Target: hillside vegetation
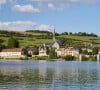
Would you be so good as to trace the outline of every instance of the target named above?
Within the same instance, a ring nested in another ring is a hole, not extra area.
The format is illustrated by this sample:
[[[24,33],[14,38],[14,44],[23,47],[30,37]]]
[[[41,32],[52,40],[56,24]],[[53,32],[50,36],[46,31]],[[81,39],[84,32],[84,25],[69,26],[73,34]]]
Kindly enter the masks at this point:
[[[1,31],[0,32],[0,45],[5,45],[3,46],[7,47],[7,43],[9,38],[12,37],[18,40],[20,44],[20,47],[29,47],[38,46],[44,43],[45,42],[52,42],[52,34],[53,36],[52,32],[44,31],[35,30],[35,31],[32,30],[24,32],[9,31],[5,31],[3,30]],[[65,33],[61,33],[63,34],[56,33],[56,40],[58,41],[62,41],[63,45],[66,47],[70,46],[79,47],[84,47],[92,45],[96,46],[100,46],[100,37],[99,37],[94,34],[88,34],[82,35],[84,34],[80,35],[82,34],[75,34],[69,33],[71,34]]]

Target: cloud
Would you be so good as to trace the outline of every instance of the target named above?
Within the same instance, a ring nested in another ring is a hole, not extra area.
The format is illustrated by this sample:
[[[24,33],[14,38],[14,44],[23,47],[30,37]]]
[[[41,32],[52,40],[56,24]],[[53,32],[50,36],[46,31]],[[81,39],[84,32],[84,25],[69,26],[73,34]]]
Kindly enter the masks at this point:
[[[30,13],[39,13],[41,11],[37,8],[35,8],[31,5],[30,4],[26,5],[22,5],[24,6],[18,5],[14,5],[12,9],[15,11],[19,12]]]
[[[67,8],[68,9],[73,7],[69,4],[59,4],[59,6],[54,5],[53,3],[48,3],[48,8],[53,9],[51,10],[61,11]]]
[[[90,3],[100,3],[100,0],[82,0],[82,1]]]
[[[35,22],[29,21],[15,21],[11,22],[0,22],[0,29],[3,30],[16,30],[20,31],[21,30],[22,31],[31,29],[37,24]]]
[[[0,5],[3,4],[4,4],[8,1],[4,0],[0,0]]]
[[[35,29],[38,30],[49,30],[50,26],[49,25],[41,24],[39,25],[37,25]]]
[[[100,2],[100,0],[29,0],[35,2],[41,2],[39,1],[44,2],[73,2],[71,3],[80,2],[92,3],[96,3]]]
[[[43,3],[42,2],[38,2],[38,6],[41,7],[43,6]]]
[[[31,0],[29,1],[38,2],[78,2],[82,0]]]
[[[18,0],[7,0],[12,4],[16,4]]]
[[[37,24],[36,22],[28,21],[14,21],[10,22],[0,22],[0,30],[8,30],[19,31],[32,30],[49,30],[50,26],[45,24]]]

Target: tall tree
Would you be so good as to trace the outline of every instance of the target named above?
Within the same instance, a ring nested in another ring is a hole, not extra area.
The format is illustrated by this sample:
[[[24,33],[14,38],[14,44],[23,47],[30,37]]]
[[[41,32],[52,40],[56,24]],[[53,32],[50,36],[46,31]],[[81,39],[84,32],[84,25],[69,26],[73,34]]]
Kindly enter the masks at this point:
[[[50,48],[49,51],[49,58],[52,59],[56,59],[57,57],[57,55],[54,48]]]
[[[98,54],[98,49],[97,48],[93,48],[92,52],[94,56],[95,55]]]
[[[5,45],[1,44],[5,41],[1,39],[0,40],[0,50],[1,50],[5,48]]]
[[[10,37],[8,40],[8,47],[11,48],[18,48],[19,46],[19,41],[14,38]]]

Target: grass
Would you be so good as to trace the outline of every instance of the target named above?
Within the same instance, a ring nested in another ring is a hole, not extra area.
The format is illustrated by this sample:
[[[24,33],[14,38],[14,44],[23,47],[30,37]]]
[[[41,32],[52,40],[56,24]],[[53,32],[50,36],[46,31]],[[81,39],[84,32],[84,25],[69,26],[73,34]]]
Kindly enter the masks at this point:
[[[92,38],[94,43],[95,43],[95,46],[100,46],[100,37],[96,37],[86,36],[79,36],[67,35],[60,35],[62,36],[58,36],[58,38],[61,37],[59,38],[63,37],[67,39],[67,38],[72,39],[75,41],[73,42],[78,42],[86,44],[90,44],[92,42]]]
[[[68,39],[72,39],[73,41],[72,40],[73,44],[77,44],[75,45],[79,44],[84,43],[82,44],[87,44],[87,45],[91,43],[93,38],[93,42],[95,43],[95,46],[100,46],[100,37],[96,37],[84,36],[80,36],[66,35],[60,35],[62,36],[57,36],[57,38],[63,38],[61,37]],[[35,45],[37,46],[41,45],[45,42],[52,42],[52,39],[37,39],[37,38],[33,36],[34,37],[30,36],[32,37],[26,37],[28,36],[20,37],[16,36],[13,38],[16,38],[20,43],[20,47],[31,47]],[[9,37],[6,37],[0,36],[0,39],[3,39],[4,40],[3,44],[7,46],[7,42]]]
[[[30,47],[35,46],[33,45],[39,46],[46,42],[52,42],[52,39],[39,39],[28,37],[13,37],[16,38],[20,43],[20,47]],[[0,37],[0,39],[3,39],[4,41],[3,43],[6,47],[7,45],[8,37]]]

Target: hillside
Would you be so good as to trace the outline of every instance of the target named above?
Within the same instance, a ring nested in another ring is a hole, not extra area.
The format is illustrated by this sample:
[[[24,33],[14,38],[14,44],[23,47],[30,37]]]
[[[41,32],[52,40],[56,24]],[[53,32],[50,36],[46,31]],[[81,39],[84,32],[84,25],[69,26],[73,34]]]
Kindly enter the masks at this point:
[[[36,45],[37,46],[38,46],[44,43],[44,42],[48,42],[52,41],[52,36],[50,32],[50,34],[45,32],[41,33],[42,32],[35,32],[37,31],[33,32],[23,32],[9,31],[2,31],[4,30],[0,31],[0,42],[1,40],[0,44],[1,43],[6,46],[7,46],[7,42],[9,38],[9,37],[13,37],[19,41],[20,43],[20,47],[31,47]]]
[[[100,46],[100,37],[84,36],[80,36],[66,35],[62,35],[57,37],[58,39],[61,38],[65,38],[66,43],[65,41],[65,43],[68,47],[68,45],[77,46],[84,46],[82,47],[86,46],[90,46],[92,44],[94,46],[98,46],[96,47]]]
[[[13,37],[17,39],[20,43],[20,47],[32,47],[36,45],[37,46],[38,46],[44,43],[45,42],[52,42],[52,33],[50,32],[35,32],[37,31],[33,32],[22,32],[6,31],[0,31],[0,44],[7,46],[7,42],[9,37]],[[62,41],[65,47],[71,46],[78,47],[76,46],[81,47],[88,46],[92,44],[95,46],[100,46],[100,37],[85,36],[69,35],[64,35],[60,34],[56,36],[56,38],[58,41]]]

